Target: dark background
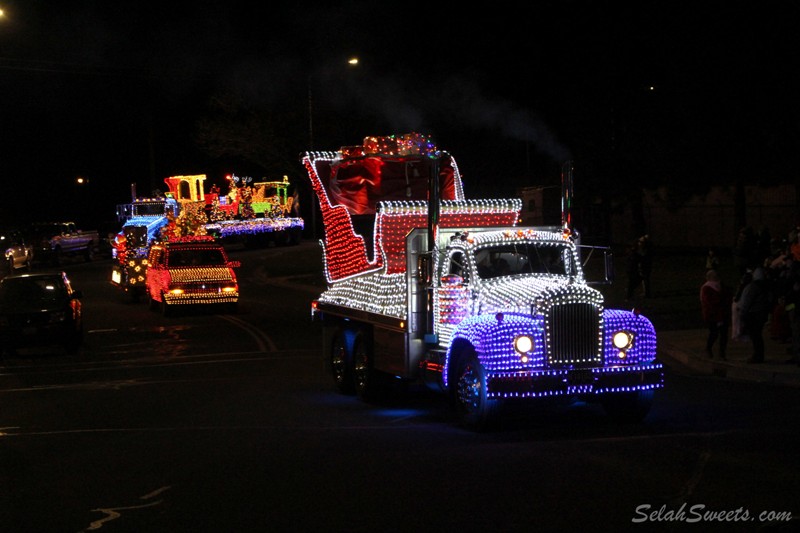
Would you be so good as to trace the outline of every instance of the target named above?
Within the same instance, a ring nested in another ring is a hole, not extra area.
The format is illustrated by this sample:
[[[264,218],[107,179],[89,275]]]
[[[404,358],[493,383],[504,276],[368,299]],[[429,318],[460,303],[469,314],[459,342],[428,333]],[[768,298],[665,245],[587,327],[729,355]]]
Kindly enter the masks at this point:
[[[130,200],[132,182],[141,197],[163,188],[165,176],[207,173],[209,183],[223,184],[227,172],[274,180],[288,174],[295,187],[307,187],[298,154],[309,149],[328,150],[359,143],[366,136],[416,131],[429,135],[459,163],[468,197],[506,196],[522,186],[557,183],[560,165],[569,158],[576,164],[576,199],[634,197],[640,188],[667,184],[676,200],[715,184],[794,182],[797,178],[800,113],[798,106],[796,8],[785,2],[673,2],[650,0],[634,3],[579,1],[481,4],[473,8],[441,4],[354,2],[118,2],[6,0],[0,27],[0,174],[4,187],[0,216],[2,224],[35,219],[68,218],[92,226],[114,218],[114,205]],[[350,55],[361,59],[356,69],[345,64]],[[83,187],[75,184],[78,176],[90,180]]]

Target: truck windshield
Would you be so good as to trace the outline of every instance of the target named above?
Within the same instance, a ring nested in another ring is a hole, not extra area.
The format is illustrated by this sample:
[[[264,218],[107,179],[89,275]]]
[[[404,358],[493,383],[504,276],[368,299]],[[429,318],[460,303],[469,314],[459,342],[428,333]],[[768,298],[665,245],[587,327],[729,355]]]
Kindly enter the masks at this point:
[[[136,216],[165,216],[165,202],[148,202],[146,203],[133,204],[133,214]]]
[[[520,243],[511,245],[501,245],[481,249],[476,252],[475,257],[479,277],[486,279],[519,274],[541,274],[570,275],[573,269],[571,248],[563,244]]]
[[[222,253],[219,249],[190,249],[186,250],[171,250],[168,256],[169,267],[213,266],[221,266],[225,265],[225,259]]]

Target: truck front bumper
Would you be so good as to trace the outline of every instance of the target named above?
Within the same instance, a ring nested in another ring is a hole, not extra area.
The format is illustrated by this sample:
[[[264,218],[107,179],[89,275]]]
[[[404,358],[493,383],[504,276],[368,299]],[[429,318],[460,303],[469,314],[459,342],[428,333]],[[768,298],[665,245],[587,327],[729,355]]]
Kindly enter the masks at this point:
[[[630,392],[663,388],[664,384],[663,366],[659,363],[652,363],[647,365],[618,366],[590,368],[546,370],[523,372],[508,372],[492,373],[487,376],[488,396],[492,398],[517,398],[583,395],[598,396],[610,393]]]
[[[221,292],[202,292],[196,293],[190,292],[177,295],[165,294],[164,297],[168,305],[199,305],[208,304],[210,305],[228,303],[237,303],[239,298],[238,292],[225,293]]]

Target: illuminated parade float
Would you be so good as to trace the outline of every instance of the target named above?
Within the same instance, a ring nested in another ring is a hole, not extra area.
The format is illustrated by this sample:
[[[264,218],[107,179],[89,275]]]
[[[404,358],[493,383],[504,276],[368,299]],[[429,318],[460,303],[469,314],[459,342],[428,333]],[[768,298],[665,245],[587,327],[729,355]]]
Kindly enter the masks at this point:
[[[207,193],[203,192],[206,175],[171,176],[164,180],[170,190],[161,198],[133,198],[133,202],[118,207],[118,216],[125,219],[122,229],[115,239],[112,251],[113,259],[111,282],[136,298],[144,294],[150,250],[154,244],[182,238],[201,237],[213,238],[222,243],[240,242],[255,243],[295,244],[299,243],[304,224],[302,218],[290,216],[295,209],[293,197],[288,195],[288,178],[278,181],[253,182],[249,177],[227,176],[230,191],[222,196],[216,186]]]
[[[338,390],[369,400],[379,395],[391,380],[419,380],[451,396],[462,424],[473,429],[486,428],[506,401],[531,401],[552,398],[600,402],[611,417],[639,421],[648,414],[655,390],[664,387],[663,367],[656,359],[656,334],[650,320],[633,311],[605,309],[602,294],[586,282],[567,208],[562,215],[562,226],[518,227],[521,200],[465,200],[459,169],[452,155],[438,149],[427,136],[413,134],[366,138],[362,145],[342,147],[338,152],[307,152],[301,158],[319,200],[324,223],[323,260],[328,287],[312,305],[312,316],[323,324],[325,357]],[[564,207],[571,202],[571,184],[564,188]]]

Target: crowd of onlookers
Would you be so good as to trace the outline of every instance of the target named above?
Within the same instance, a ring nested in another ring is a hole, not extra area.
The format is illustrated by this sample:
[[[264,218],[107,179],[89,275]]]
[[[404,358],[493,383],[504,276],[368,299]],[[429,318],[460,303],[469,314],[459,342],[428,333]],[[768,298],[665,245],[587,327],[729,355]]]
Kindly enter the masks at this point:
[[[783,238],[772,238],[768,229],[764,227],[757,232],[749,227],[742,228],[733,251],[733,258],[740,278],[737,287],[730,289],[721,282],[718,272],[719,260],[714,250],[710,250],[706,259],[706,282],[701,286],[700,296],[703,318],[708,328],[707,355],[713,358],[713,348],[717,347],[720,357],[724,359],[729,331],[732,338],[751,341],[754,352],[748,363],[762,363],[764,359],[764,335],[768,334],[772,338],[788,345],[789,361],[800,364],[800,226],[789,231]]]

